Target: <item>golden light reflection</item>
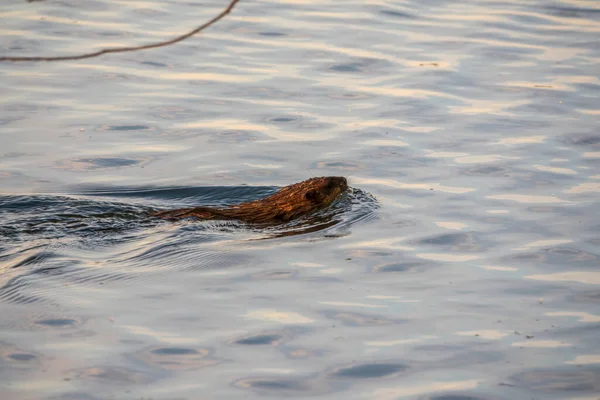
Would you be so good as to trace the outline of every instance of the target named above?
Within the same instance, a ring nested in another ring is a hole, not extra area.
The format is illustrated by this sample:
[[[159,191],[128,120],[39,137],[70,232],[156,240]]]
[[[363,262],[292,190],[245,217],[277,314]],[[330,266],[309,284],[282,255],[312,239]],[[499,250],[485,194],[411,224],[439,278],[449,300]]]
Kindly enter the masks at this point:
[[[558,245],[563,244],[572,243],[573,241],[574,240],[566,239],[550,239],[546,240],[541,240],[528,243],[516,248],[513,248],[513,250],[526,250],[531,248],[540,247],[549,247]]]
[[[409,251],[414,249],[413,247],[405,246],[398,244],[406,239],[405,237],[393,237],[391,238],[386,238],[378,239],[346,244],[339,247],[344,248],[351,248],[353,249],[363,247],[378,248],[385,249],[404,250]]]
[[[480,256],[472,255],[451,254],[443,253],[419,253],[415,256],[424,259],[436,261],[455,262],[462,262],[474,260],[481,258]]]
[[[526,144],[530,144],[543,143],[548,137],[539,135],[538,136],[518,137],[508,138],[502,139],[493,144],[502,145],[511,145]]]
[[[176,329],[173,331],[162,331],[157,329],[153,329],[147,326],[129,325],[121,325],[119,326],[124,332],[128,332],[135,335],[146,336],[151,338],[160,342],[170,343],[172,345],[178,344],[179,345],[194,345],[198,343],[198,339],[196,336],[188,337],[182,336],[181,332]],[[80,345],[80,342],[75,344]]]
[[[462,194],[477,191],[473,188],[446,186],[434,182],[428,183],[406,183],[400,182],[390,179],[368,178],[358,178],[353,178],[353,183],[362,184],[380,185],[383,186],[401,189],[436,190],[442,192],[456,194]]]
[[[584,312],[578,312],[576,311],[572,312],[561,311],[557,312],[550,312],[545,314],[546,316],[569,317],[577,317],[579,322],[596,323],[600,322],[600,315],[595,315]]]
[[[456,335],[463,336],[477,336],[483,339],[492,340],[497,340],[510,335],[514,333],[509,331],[504,332],[495,330],[473,330],[471,331],[466,331],[456,332]]]
[[[408,146],[408,144],[400,140],[384,139],[380,139],[376,140],[369,140],[362,143],[363,144],[375,146],[383,146],[400,147],[404,147]]]
[[[459,157],[455,159],[455,162],[462,164],[488,163],[493,162],[500,160],[510,159],[511,160],[520,159],[521,157],[512,156],[490,155],[468,155],[470,156]]]
[[[400,397],[418,396],[423,394],[447,391],[458,391],[476,388],[482,380],[476,379],[468,380],[449,382],[434,382],[415,385],[403,385],[399,387],[387,388],[382,388],[376,389],[370,393],[366,393],[363,395],[380,400],[396,400]]]
[[[558,174],[563,174],[570,175],[577,174],[577,171],[571,170],[573,169],[563,168],[554,167],[539,165],[535,165],[532,167],[538,170],[546,172],[550,172]]]
[[[594,355],[581,355],[570,361],[567,361],[566,364],[580,365],[589,364],[600,364],[600,354],[596,354]]]
[[[513,342],[511,345],[514,347],[542,348],[549,348],[568,347],[572,346],[572,344],[564,342],[548,340],[527,340],[529,341]]]
[[[600,109],[578,109],[574,110],[576,111],[583,114],[592,115],[600,115]]]
[[[547,204],[558,203],[571,203],[570,201],[564,200],[554,196],[549,196],[529,195],[507,194],[505,195],[498,195],[486,196],[486,198],[494,200],[504,200],[513,201],[524,204],[549,203]]]
[[[459,230],[463,229],[468,226],[467,225],[467,224],[459,222],[447,221],[436,221],[435,224],[440,227],[447,229],[454,230]]]
[[[574,194],[589,193],[596,193],[600,192],[600,183],[592,182],[586,182],[588,183],[583,183],[573,187],[564,191],[566,193]]]
[[[307,324],[312,323],[315,321],[312,319],[301,315],[301,314],[293,312],[283,312],[272,309],[259,309],[248,312],[244,315],[246,318],[262,320],[262,321],[275,322],[287,324]]]
[[[439,158],[451,158],[469,156],[469,153],[455,152],[438,152],[426,150],[428,154],[426,154],[426,157]]]
[[[330,305],[344,307],[350,307],[369,308],[383,308],[386,306],[373,304],[357,303],[352,302],[332,301],[321,301],[323,302],[319,302],[319,304]]]
[[[343,272],[343,269],[341,268],[329,268],[325,269],[319,270],[319,273],[329,275],[339,274]]]
[[[512,272],[513,271],[518,271],[518,268],[513,267],[497,266],[481,266],[481,268],[489,270],[500,271]]]
[[[425,335],[425,336],[415,338],[407,339],[390,340],[384,341],[368,341],[364,344],[368,346],[379,347],[389,347],[393,346],[410,344],[419,343],[424,341],[438,338],[438,336]]]
[[[326,266],[323,264],[308,262],[290,262],[289,264],[290,266],[306,268],[322,268]]]
[[[584,271],[570,271],[566,272],[551,274],[542,274],[525,276],[526,279],[531,279],[541,281],[559,281],[568,282],[566,281],[577,282],[587,284],[591,284],[600,285],[600,272]]]

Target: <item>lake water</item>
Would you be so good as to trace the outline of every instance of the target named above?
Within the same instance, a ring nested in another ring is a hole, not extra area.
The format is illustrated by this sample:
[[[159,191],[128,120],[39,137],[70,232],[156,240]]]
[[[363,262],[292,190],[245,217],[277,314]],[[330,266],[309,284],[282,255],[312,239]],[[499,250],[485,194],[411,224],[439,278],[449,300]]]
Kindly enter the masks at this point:
[[[166,48],[51,63],[0,63],[0,399],[142,399],[167,400],[283,398],[481,400],[518,399],[598,400],[600,383],[600,3],[590,0],[538,1],[241,1],[230,15],[200,35]],[[0,10],[0,55],[65,55],[166,40],[190,30],[218,14],[226,1],[4,1]],[[299,231],[290,226],[265,230],[232,222],[167,222],[146,218],[150,210],[199,204],[222,205],[260,198],[282,186],[323,174],[346,176],[354,189],[341,200],[332,223]]]

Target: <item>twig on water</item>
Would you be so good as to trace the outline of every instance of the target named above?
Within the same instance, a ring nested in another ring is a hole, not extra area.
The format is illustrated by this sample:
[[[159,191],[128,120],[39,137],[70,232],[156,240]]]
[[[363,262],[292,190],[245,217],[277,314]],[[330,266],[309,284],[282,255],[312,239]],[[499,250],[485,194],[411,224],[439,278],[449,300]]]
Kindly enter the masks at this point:
[[[209,27],[230,13],[231,11],[240,0],[232,0],[224,10],[216,16],[202,25],[187,33],[167,41],[138,46],[109,48],[100,50],[95,52],[69,56],[40,57],[14,56],[0,56],[0,61],[10,61],[14,62],[29,61],[54,61],[77,60],[90,58],[99,56],[104,54],[113,53],[128,52],[148,49],[166,46],[182,41],[196,34]]]

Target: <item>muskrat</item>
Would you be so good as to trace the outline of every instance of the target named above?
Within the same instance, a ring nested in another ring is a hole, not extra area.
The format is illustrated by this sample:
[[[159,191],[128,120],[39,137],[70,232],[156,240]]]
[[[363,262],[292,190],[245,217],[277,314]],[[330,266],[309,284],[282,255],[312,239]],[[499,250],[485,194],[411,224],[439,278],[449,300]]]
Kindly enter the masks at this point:
[[[275,224],[284,223],[315,212],[328,206],[342,193],[349,188],[345,177],[316,177],[283,188],[272,195],[262,199],[222,208],[205,207],[205,206],[163,211],[153,214],[158,217],[168,219],[196,218],[204,220],[237,220],[248,223],[267,224]]]

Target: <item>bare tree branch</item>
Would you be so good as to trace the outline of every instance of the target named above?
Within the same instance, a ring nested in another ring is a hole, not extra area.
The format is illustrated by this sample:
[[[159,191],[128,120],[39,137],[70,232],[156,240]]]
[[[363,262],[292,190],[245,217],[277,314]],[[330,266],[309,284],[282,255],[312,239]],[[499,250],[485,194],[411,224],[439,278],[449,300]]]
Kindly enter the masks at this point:
[[[170,40],[161,42],[138,46],[128,47],[109,48],[90,53],[83,54],[79,55],[69,56],[39,57],[4,56],[0,57],[0,61],[10,61],[14,62],[29,61],[53,61],[76,60],[85,59],[94,57],[109,53],[115,53],[136,51],[166,46],[182,41],[200,32],[218,21],[231,12],[231,11],[240,0],[232,0],[226,8],[221,13],[197,28],[187,33]]]

